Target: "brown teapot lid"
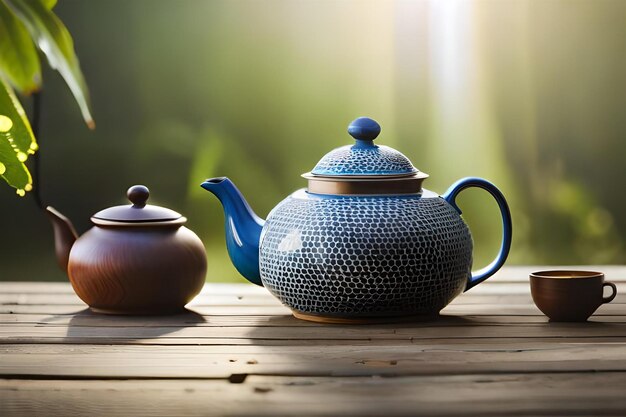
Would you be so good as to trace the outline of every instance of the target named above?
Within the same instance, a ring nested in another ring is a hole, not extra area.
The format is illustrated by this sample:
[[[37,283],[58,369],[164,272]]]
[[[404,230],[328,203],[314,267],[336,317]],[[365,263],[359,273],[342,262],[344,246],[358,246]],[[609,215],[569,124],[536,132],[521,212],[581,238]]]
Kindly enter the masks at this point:
[[[165,223],[169,224],[174,223],[183,223],[187,220],[178,212],[158,206],[146,204],[149,197],[149,190],[146,186],[140,185],[136,185],[129,188],[127,192],[127,197],[131,201],[132,205],[122,205],[110,207],[100,211],[92,216],[92,221],[97,224],[110,225],[114,223],[130,223],[134,224],[157,223]]]

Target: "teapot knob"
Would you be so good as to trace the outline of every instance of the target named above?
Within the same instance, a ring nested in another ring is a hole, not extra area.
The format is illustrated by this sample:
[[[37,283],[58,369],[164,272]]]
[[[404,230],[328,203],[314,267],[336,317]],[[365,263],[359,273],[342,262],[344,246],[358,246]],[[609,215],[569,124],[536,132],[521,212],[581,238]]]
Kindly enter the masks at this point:
[[[128,199],[133,203],[133,208],[144,208],[149,197],[149,190],[146,186],[140,185],[134,185],[128,189],[127,194]]]
[[[381,128],[379,124],[374,120],[370,118],[366,117],[359,117],[350,123],[348,127],[348,132],[352,137],[358,141],[362,141],[371,142],[380,134]]]

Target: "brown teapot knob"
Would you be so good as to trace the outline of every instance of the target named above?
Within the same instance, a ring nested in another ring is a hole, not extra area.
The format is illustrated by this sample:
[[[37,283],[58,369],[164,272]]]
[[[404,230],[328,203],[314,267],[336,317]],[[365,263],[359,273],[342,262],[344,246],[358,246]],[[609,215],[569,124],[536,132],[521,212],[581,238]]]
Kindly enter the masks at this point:
[[[138,208],[144,208],[149,197],[149,190],[146,186],[140,185],[134,185],[128,189],[127,194],[128,199],[133,203],[133,207]]]

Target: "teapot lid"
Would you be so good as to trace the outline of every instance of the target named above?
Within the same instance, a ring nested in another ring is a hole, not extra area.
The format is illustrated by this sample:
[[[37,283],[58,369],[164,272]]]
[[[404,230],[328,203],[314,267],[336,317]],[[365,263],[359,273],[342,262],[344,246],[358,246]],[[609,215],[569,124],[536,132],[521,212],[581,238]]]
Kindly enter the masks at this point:
[[[415,175],[418,171],[407,157],[395,149],[382,145],[375,145],[373,141],[380,133],[381,127],[375,120],[365,117],[359,117],[348,125],[348,132],[357,142],[353,145],[348,145],[332,150],[321,159],[310,173],[315,176],[332,177],[354,177],[405,176]]]
[[[141,224],[148,224],[152,225],[163,224],[183,224],[186,220],[182,215],[175,211],[158,206],[145,204],[149,197],[149,190],[146,186],[140,185],[136,185],[129,188],[127,192],[127,197],[131,201],[132,205],[122,205],[110,207],[102,210],[93,215],[91,219],[95,223],[101,225],[108,225]]]
[[[348,145],[333,150],[324,156],[311,172],[302,175],[308,182],[308,192],[319,194],[342,195],[384,195],[417,194],[422,193],[422,183],[429,175],[416,169],[405,155],[390,147],[376,145],[372,142],[379,134],[381,130],[380,125],[372,119],[365,117],[359,117],[348,126],[348,132],[357,142],[353,145]]]

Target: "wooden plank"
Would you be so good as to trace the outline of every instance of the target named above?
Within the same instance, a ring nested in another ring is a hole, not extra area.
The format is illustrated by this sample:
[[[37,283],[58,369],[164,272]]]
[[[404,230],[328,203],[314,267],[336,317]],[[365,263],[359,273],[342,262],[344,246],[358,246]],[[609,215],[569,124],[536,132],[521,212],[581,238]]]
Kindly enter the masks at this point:
[[[69,282],[0,282],[0,294],[11,294],[72,295],[74,292]],[[480,293],[488,294],[491,293],[505,293],[520,294],[529,292],[529,282],[527,274],[524,279],[516,280],[501,274],[498,274],[473,289],[467,294]],[[238,284],[214,283],[216,284],[206,283],[201,292],[202,295],[245,296],[262,296],[267,295],[267,290],[261,287],[246,283]],[[626,267],[617,267],[621,272],[618,274],[612,274],[613,278],[607,277],[607,280],[615,282],[618,288],[626,289]]]
[[[84,345],[88,344],[115,345],[176,346],[239,346],[243,345],[256,346],[326,346],[330,345],[337,346],[355,345],[370,346],[396,346],[411,345],[416,343],[423,344],[460,344],[475,343],[477,340],[508,343],[525,342],[559,343],[564,342],[569,343],[619,343],[626,342],[626,337],[619,336],[603,337],[591,337],[587,336],[581,337],[522,337],[511,338],[485,337],[479,339],[475,338],[464,338],[448,337],[425,339],[345,339],[338,340],[318,339],[276,339],[272,338],[264,339],[236,338],[149,338],[139,339],[117,338],[100,339],[88,338],[74,338],[70,340],[60,337],[39,338],[27,337],[18,337],[0,340],[0,345],[20,343],[27,344],[63,344]]]
[[[454,301],[442,311],[442,314],[465,315],[490,315],[513,316],[519,315],[528,316],[545,316],[531,303],[517,304],[513,303],[481,304],[460,304]],[[275,316],[280,315],[290,315],[290,310],[283,306],[192,306],[189,310],[201,315],[207,316],[225,315],[229,316],[248,315]],[[62,315],[87,314],[89,310],[84,306],[50,305],[0,305],[0,314],[9,314]],[[616,316],[623,315],[625,310],[624,305],[611,303],[601,306],[592,317],[607,316]]]
[[[199,314],[208,315],[290,315],[291,313],[289,309],[281,305],[263,306],[250,306],[245,305],[241,306],[198,306],[188,307],[187,310]],[[80,305],[0,305],[0,313],[7,314],[41,314],[64,315],[87,314],[89,310],[86,305],[78,306]]]
[[[442,314],[462,315],[470,315],[474,316],[485,315],[514,316],[538,316],[547,321],[547,317],[533,304],[529,303],[519,304],[458,304],[454,301],[441,311]],[[611,303],[600,306],[591,317],[589,321],[603,321],[605,316],[620,316],[626,313],[626,307],[622,304],[615,304]],[[198,311],[204,311],[200,307]]]
[[[30,282],[13,282],[9,281],[7,282],[0,282],[0,294],[4,294],[17,293],[21,294],[28,293],[57,294],[65,294],[73,292],[71,285],[67,281],[63,282],[38,282],[34,281]]]
[[[21,324],[43,326],[60,326],[115,327],[183,327],[187,326],[206,327],[325,327],[329,324],[316,323],[300,320],[295,320],[290,314],[278,315],[249,315],[245,314],[231,315],[206,315],[192,314],[150,317],[152,316],[112,316],[96,314],[87,311],[77,315],[14,314],[0,314],[0,326],[8,326]],[[455,313],[444,314],[436,320],[419,324],[426,327],[435,327],[454,326],[458,325],[458,317],[469,320],[473,326],[547,323],[549,319],[538,312],[533,315],[508,315],[500,314],[496,315],[467,313],[463,314]],[[626,310],[623,315],[599,315],[593,316],[589,319],[589,323],[626,323]],[[476,307],[474,312],[480,312],[480,308]]]
[[[27,282],[15,282],[8,281],[4,282],[0,282],[0,294],[9,294],[13,293],[24,294],[73,294],[74,292],[69,281],[59,282],[39,282],[35,281]],[[205,283],[201,293],[208,294],[239,295],[263,295],[268,292],[262,287],[246,283]]]
[[[430,324],[410,323],[387,325],[375,325],[353,326],[344,325],[322,326],[296,326],[287,328],[267,326],[263,327],[251,326],[227,327],[202,327],[191,325],[167,327],[159,326],[149,327],[45,326],[22,324],[0,327],[0,343],[16,343],[17,340],[35,343],[46,343],[47,339],[61,339],[69,343],[90,340],[96,343],[106,343],[110,340],[115,340],[121,343],[140,343],[145,339],[176,339],[180,344],[188,340],[209,339],[292,340],[398,340],[492,338],[626,338],[626,325],[619,323],[559,323],[474,325],[471,319],[464,317],[450,318],[456,320],[455,324],[443,326],[434,326]]]
[[[254,292],[249,291],[251,286],[243,284],[239,285],[214,284],[211,291],[204,291],[199,295],[188,305],[190,308],[200,306],[264,306],[268,305],[279,306],[280,302],[265,290],[254,286]],[[502,284],[486,284],[478,286],[466,293],[462,294],[453,301],[456,304],[491,304],[495,303],[508,304],[532,304],[528,283],[504,283]],[[0,302],[4,307],[18,305],[55,305],[86,306],[73,292],[55,292],[45,293],[24,291],[23,293],[15,292],[0,293]],[[626,304],[626,283],[618,284],[618,294],[613,303],[618,304]],[[220,292],[221,285],[224,285],[224,293]],[[68,283],[64,286],[71,288]],[[241,292],[234,292],[239,288]]]
[[[0,295],[21,295],[30,296],[37,295],[50,296],[51,299],[59,295],[70,296],[75,293],[69,283],[14,282],[0,282]],[[201,292],[201,296],[264,296],[269,295],[268,291],[260,287],[249,284],[205,284]],[[529,292],[529,283],[527,279],[525,282],[518,282],[488,281],[481,285],[473,288],[468,294],[525,294]],[[626,283],[621,283],[617,282],[618,288],[626,288]],[[15,297],[5,297],[1,299],[12,300]],[[23,297],[27,299],[30,297]]]
[[[626,342],[573,342],[565,341],[555,344],[550,342],[507,339],[501,341],[492,341],[474,340],[452,345],[422,341],[411,344],[394,346],[380,345],[370,345],[366,346],[358,345],[348,348],[344,345],[310,346],[295,346],[291,345],[269,346],[240,345],[236,346],[221,345],[207,346],[190,346],[182,345],[176,346],[114,345],[108,346],[93,344],[73,345],[69,344],[5,344],[0,347],[0,353],[17,355],[44,354],[55,355],[72,353],[78,355],[99,355],[104,353],[131,354],[140,354],[151,352],[155,354],[176,355],[249,354],[284,354],[288,355],[309,354],[313,353],[323,356],[322,351],[331,356],[366,355],[370,353],[387,353],[391,355],[395,352],[431,352],[435,351],[456,352],[502,352],[516,354],[523,351],[551,351],[574,350],[578,351],[602,349],[626,349]]]
[[[198,295],[187,307],[192,308],[200,306],[281,306],[280,301],[268,294],[261,296],[208,295]],[[0,294],[0,303],[6,306],[21,305],[66,305],[86,308],[85,304],[76,296],[72,294]],[[520,294],[481,294],[477,292],[470,292],[461,295],[451,302],[457,305],[486,304],[532,304],[530,293]],[[626,304],[626,290],[618,294],[612,304]]]
[[[462,345],[444,344],[392,346],[299,346],[262,347],[256,346],[209,347],[175,346],[135,346],[11,345],[0,347],[0,377],[11,378],[55,377],[100,379],[109,378],[228,378],[233,374],[311,376],[334,376],[338,377],[375,375],[392,376],[484,374],[560,372],[626,371],[626,343],[603,344],[595,343],[584,344],[508,343],[497,342],[491,343],[475,343]]]
[[[534,415],[622,415],[626,409],[626,398],[623,394],[626,378],[624,373],[564,374],[545,373],[533,375],[486,376],[482,375],[386,378],[359,377],[351,378],[309,378],[250,376],[241,385],[219,380],[195,380],[143,381],[0,380],[0,413],[5,417],[41,415],[60,416],[120,416],[139,415],[162,416],[180,415],[199,416],[290,416],[304,414],[314,416],[356,415],[363,416],[397,415],[434,416],[464,415],[469,416]]]
[[[47,305],[77,305],[86,306],[74,293],[47,294],[33,293],[7,293],[5,294],[0,294],[0,304],[11,305],[34,305],[38,304]],[[246,305],[250,306],[261,305],[280,305],[280,302],[269,294],[253,295],[223,295],[199,294],[188,306],[201,305]]]

